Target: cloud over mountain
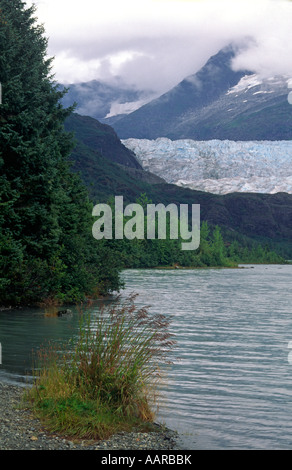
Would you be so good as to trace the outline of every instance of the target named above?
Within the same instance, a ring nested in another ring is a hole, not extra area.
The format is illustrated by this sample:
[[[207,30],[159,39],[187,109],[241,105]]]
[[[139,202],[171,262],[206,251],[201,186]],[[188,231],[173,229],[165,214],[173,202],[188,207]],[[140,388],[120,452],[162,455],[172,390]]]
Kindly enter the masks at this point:
[[[62,83],[72,83],[97,79],[109,83],[119,77],[127,84],[135,85],[140,89],[155,89],[160,93],[166,91],[174,86],[187,76],[193,74],[202,67],[208,57],[232,41],[248,36],[253,38],[249,50],[241,54],[233,64],[238,69],[246,68],[260,74],[271,75],[278,73],[292,75],[291,57],[292,53],[292,3],[287,0],[210,0],[184,1],[162,0],[124,0],[109,0],[103,3],[83,0],[81,7],[80,2],[69,0],[41,0],[36,2],[38,8],[37,15],[44,24],[49,38],[49,54],[55,56],[54,68],[58,81]]]

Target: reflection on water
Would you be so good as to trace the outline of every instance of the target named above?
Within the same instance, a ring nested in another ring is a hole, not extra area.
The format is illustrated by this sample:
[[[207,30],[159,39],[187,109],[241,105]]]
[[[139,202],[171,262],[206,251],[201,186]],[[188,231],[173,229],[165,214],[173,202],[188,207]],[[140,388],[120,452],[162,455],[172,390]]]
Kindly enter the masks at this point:
[[[63,341],[70,338],[76,332],[78,324],[78,315],[76,311],[73,317],[68,316],[59,318],[56,314],[40,309],[21,309],[16,311],[4,311],[0,312],[0,339],[2,346],[2,366],[0,366],[0,380],[5,378],[7,380],[21,382],[28,380],[31,372],[33,357],[33,353],[50,341]]]
[[[289,449],[292,445],[292,365],[288,358],[289,351],[288,344],[292,339],[292,299],[291,284],[292,266],[256,266],[252,268],[233,270],[226,269],[210,270],[127,270],[123,274],[127,287],[123,295],[138,291],[138,306],[151,304],[151,311],[172,316],[171,330],[176,334],[177,345],[173,359],[174,363],[168,372],[168,381],[162,385],[163,398],[160,409],[160,418],[169,426],[180,431],[186,449]],[[0,341],[2,345],[2,365],[0,369],[0,380],[22,380],[24,374],[29,372],[32,348],[37,348],[46,340],[61,341],[75,334],[78,326],[78,312],[74,309],[72,317],[45,316],[42,310],[25,310],[16,312],[0,312]],[[98,314],[98,306],[94,311]]]

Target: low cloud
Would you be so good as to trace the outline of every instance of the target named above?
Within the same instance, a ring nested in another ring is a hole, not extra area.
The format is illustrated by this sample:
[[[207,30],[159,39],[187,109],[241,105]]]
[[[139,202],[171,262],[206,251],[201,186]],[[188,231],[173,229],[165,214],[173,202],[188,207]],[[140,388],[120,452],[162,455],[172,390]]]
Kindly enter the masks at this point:
[[[79,0],[42,0],[37,3],[37,14],[49,37],[49,55],[55,56],[54,69],[57,80],[63,83],[73,83],[96,79],[113,83],[118,77],[121,82],[134,85],[139,89],[150,89],[160,93],[166,91],[183,79],[199,70],[210,56],[231,42],[240,40],[247,36],[253,38],[247,50],[240,53],[232,65],[237,69],[247,69],[263,75],[292,74],[292,3],[287,0],[212,0],[190,1],[152,0],[109,0],[103,3],[90,0],[83,0],[81,9]]]

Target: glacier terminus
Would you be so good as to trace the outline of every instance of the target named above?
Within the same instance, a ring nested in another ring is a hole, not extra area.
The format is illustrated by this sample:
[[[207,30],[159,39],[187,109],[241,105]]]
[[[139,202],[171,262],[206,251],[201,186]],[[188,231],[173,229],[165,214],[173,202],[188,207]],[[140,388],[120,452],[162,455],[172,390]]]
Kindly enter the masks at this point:
[[[188,139],[176,140],[171,140],[167,138],[158,138],[154,140],[129,138],[122,140],[123,144],[135,153],[137,159],[145,169],[163,178],[166,182],[193,189],[218,194],[225,194],[235,192],[263,193],[272,194],[280,192],[292,193],[292,141],[242,141],[220,140],[197,141]]]

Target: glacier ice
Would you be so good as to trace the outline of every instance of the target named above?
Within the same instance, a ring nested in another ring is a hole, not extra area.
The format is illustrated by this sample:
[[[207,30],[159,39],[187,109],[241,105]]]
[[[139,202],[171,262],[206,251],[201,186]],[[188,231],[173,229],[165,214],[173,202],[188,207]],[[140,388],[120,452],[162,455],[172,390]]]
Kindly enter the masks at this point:
[[[132,139],[121,140],[123,144],[135,153],[143,168],[163,178],[166,182],[193,189],[219,194],[224,194],[234,192],[248,192],[269,193],[286,192],[292,194],[292,141],[238,141],[220,140],[198,141],[187,139],[173,141],[167,138],[159,138],[155,140]]]

